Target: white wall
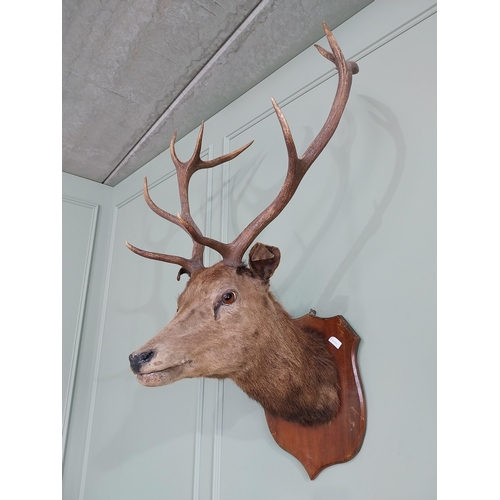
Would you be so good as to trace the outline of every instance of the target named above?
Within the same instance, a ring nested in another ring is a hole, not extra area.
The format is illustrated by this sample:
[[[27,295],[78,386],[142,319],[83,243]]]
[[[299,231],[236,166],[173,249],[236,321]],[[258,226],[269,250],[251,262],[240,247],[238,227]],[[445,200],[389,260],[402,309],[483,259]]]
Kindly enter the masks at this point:
[[[261,235],[258,240],[280,247],[283,260],[272,281],[273,290],[292,315],[301,316],[314,307],[320,316],[344,315],[360,336],[359,362],[368,408],[367,434],[361,451],[352,461],[326,469],[311,483],[301,465],[274,442],[266,426],[263,410],[232,383],[209,380],[185,380],[166,387],[151,389],[140,386],[128,368],[128,354],[148,340],[172,317],[185,279],[176,282],[177,267],[137,257],[124,247],[124,240],[149,250],[190,255],[190,239],[180,230],[150,212],[141,196],[142,176],[148,176],[154,201],[171,212],[178,210],[177,188],[168,151],[110,191],[107,225],[112,243],[102,253],[110,256],[110,266],[101,268],[102,311],[97,311],[96,328],[82,333],[92,339],[79,355],[99,360],[95,370],[88,366],[76,378],[92,377],[76,400],[83,402],[86,426],[70,423],[67,456],[83,457],[65,467],[65,499],[125,499],[139,496],[170,499],[411,499],[435,499],[436,341],[436,145],[436,16],[433,2],[377,0],[334,32],[347,58],[357,59],[361,72],[355,76],[350,99],[337,134],[308,173],[290,205]],[[330,65],[312,47],[205,123],[204,155],[214,158],[255,138],[255,144],[231,164],[195,174],[190,193],[195,217],[205,234],[231,240],[276,194],[286,170],[286,152],[277,120],[271,111],[269,96],[281,102],[301,153],[319,130],[331,104],[335,86]],[[197,130],[178,143],[178,155],[184,159],[191,155]],[[85,429],[79,440],[73,439],[72,429]]]

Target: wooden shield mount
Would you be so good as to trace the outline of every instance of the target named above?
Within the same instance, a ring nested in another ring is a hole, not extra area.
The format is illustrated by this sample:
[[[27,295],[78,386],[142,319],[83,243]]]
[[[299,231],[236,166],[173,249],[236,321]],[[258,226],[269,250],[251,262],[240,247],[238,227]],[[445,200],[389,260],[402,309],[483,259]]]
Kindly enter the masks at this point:
[[[325,467],[351,460],[359,451],[362,445],[366,429],[366,407],[361,380],[358,372],[356,356],[360,338],[341,315],[328,318],[319,318],[311,313],[295,320],[301,328],[315,329],[328,340],[328,349],[339,371],[340,393],[341,406],[335,419],[326,425],[308,427],[286,421],[266,413],[267,422],[273,438],[283,449],[297,458],[305,468],[311,480],[315,479]]]

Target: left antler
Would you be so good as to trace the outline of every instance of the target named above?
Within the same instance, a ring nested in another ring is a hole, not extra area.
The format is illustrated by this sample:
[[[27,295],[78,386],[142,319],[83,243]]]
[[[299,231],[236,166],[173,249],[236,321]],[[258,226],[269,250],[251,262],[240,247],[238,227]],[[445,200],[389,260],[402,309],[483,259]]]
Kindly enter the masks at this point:
[[[323,150],[333,135],[338,125],[348,99],[352,81],[352,75],[358,73],[359,69],[355,62],[346,61],[333,35],[325,23],[323,23],[324,28],[332,53],[315,44],[320,54],[335,64],[339,74],[337,91],[329,114],[320,132],[307,149],[302,157],[298,157],[294,141],[288,124],[281,110],[273,98],[272,103],[282,129],[288,154],[288,171],[283,185],[275,200],[244,229],[232,243],[224,243],[204,236],[190,215],[188,196],[188,187],[191,176],[198,170],[212,167],[233,159],[250,146],[253,141],[233,152],[209,161],[202,161],[200,155],[203,132],[203,123],[200,129],[194,153],[189,161],[181,162],[176,155],[174,145],[177,133],[173,135],[170,146],[171,155],[177,171],[181,208],[181,213],[175,216],[163,210],[154,204],[149,195],[146,178],[144,182],[144,196],[149,207],[160,216],[181,227],[190,235],[193,241],[193,251],[191,259],[144,251],[127,243],[128,247],[137,254],[149,258],[177,264],[182,266],[178,276],[184,272],[191,274],[194,270],[203,268],[203,250],[206,245],[220,253],[226,265],[236,267],[241,265],[244,254],[251,244],[264,228],[278,216],[291,199],[305,174],[309,168]]]
[[[150,196],[146,176],[144,180],[143,194],[147,204],[157,215],[183,228],[191,235],[195,234],[197,238],[193,238],[193,249],[191,259],[170,255],[142,250],[126,242],[127,247],[135,253],[144,257],[180,265],[181,269],[178,275],[178,280],[184,272],[190,275],[195,269],[204,269],[203,260],[204,244],[198,241],[202,234],[192,217],[190,211],[188,193],[189,183],[192,175],[199,170],[214,167],[235,158],[251,145],[253,141],[233,152],[204,162],[200,156],[204,126],[202,122],[193,155],[187,162],[181,162],[176,154],[174,145],[177,133],[174,132],[170,145],[171,156],[176,169],[181,207],[181,213],[175,216],[158,207],[152,200]]]

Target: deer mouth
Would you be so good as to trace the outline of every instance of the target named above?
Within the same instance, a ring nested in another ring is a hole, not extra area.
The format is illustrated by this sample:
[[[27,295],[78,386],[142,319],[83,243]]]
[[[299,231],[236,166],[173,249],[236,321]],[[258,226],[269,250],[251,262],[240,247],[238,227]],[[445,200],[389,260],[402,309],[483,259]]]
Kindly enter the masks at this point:
[[[173,382],[182,378],[182,372],[186,366],[192,363],[192,360],[187,360],[169,367],[165,369],[142,374],[137,374],[137,379],[140,384],[144,386],[153,387],[165,385]]]

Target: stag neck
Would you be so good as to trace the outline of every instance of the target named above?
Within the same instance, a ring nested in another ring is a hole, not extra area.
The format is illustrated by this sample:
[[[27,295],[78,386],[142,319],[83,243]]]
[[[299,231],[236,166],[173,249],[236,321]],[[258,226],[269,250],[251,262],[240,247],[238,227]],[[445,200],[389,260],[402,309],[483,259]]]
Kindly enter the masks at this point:
[[[253,399],[260,403],[270,414],[277,415],[287,420],[309,426],[326,423],[333,419],[339,407],[338,388],[338,374],[329,354],[323,338],[315,332],[307,332],[296,325],[293,320],[278,302],[274,300],[275,315],[272,323],[262,318],[258,334],[266,340],[258,343],[259,347],[257,352],[253,352],[252,363],[239,373],[231,377],[234,382]]]

